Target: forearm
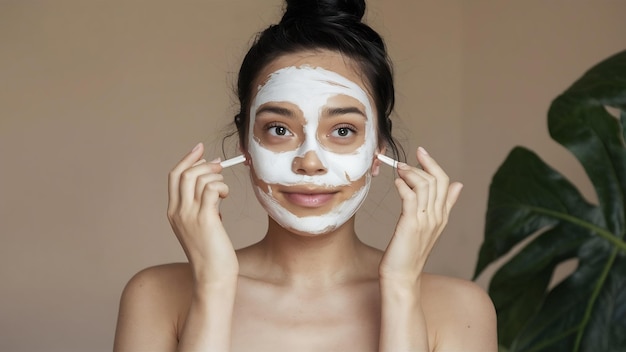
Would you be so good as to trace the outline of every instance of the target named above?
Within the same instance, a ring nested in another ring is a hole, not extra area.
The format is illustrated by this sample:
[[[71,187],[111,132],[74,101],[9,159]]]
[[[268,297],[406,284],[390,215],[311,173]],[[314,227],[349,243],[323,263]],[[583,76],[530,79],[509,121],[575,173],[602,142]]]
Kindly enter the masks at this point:
[[[183,330],[178,346],[177,352],[201,352],[208,351],[225,352],[230,350],[231,340],[231,329],[233,308],[237,285],[237,279],[218,284],[204,285],[197,285],[194,291],[192,299]]]
[[[379,352],[423,352],[430,351],[426,324],[424,315],[421,304],[420,289],[419,282],[415,283],[402,283],[386,281],[382,278],[380,283],[381,297],[381,324],[379,346]]]

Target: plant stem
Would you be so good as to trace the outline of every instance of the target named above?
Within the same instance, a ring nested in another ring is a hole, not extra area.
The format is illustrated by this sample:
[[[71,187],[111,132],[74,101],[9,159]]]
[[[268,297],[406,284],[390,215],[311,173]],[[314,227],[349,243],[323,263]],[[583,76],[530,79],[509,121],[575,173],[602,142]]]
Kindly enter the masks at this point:
[[[616,236],[610,232],[592,223],[582,220],[578,218],[565,213],[555,211],[540,207],[528,206],[528,208],[536,212],[548,215],[571,223],[585,228],[590,230],[594,232],[601,237],[605,239],[626,253],[626,243]]]
[[[573,352],[578,352],[585,330],[586,326],[591,318],[592,309],[594,305],[607,278],[611,268],[617,256],[618,248],[614,248],[607,262],[590,298],[578,332],[576,338],[573,350]]]

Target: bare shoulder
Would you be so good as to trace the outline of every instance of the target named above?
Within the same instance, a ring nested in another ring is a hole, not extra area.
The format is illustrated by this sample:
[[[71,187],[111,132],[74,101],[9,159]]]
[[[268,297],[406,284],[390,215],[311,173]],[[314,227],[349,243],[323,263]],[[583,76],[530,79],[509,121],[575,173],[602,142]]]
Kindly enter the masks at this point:
[[[424,274],[422,285],[422,298],[424,313],[429,327],[435,330],[433,335],[436,340],[433,344],[436,351],[497,351],[496,318],[496,313],[490,297],[481,287],[471,281],[438,275]]]
[[[156,266],[147,268],[140,271],[129,280],[124,289],[121,298],[115,340],[114,351],[130,351],[139,346],[145,347],[150,345],[153,351],[159,351],[164,346],[170,347],[175,346],[177,339],[177,331],[189,303],[192,284],[192,278],[188,263],[176,263]]]
[[[490,298],[483,288],[471,281],[439,275],[429,274],[424,274],[422,285],[422,291],[424,299],[428,299],[429,302],[437,305],[442,304],[446,306],[453,305],[457,308],[478,309],[483,309],[489,311],[493,311],[493,305]]]
[[[129,281],[124,290],[131,290],[140,289],[146,286],[153,288],[165,288],[170,285],[174,284],[181,285],[191,285],[191,273],[189,263],[170,263],[149,267],[142,270],[135,274]]]
[[[188,303],[192,287],[192,278],[189,263],[170,263],[146,268],[135,274],[129,281],[124,289],[122,296],[122,303],[126,300],[136,303],[153,305],[165,314],[175,314],[166,310],[179,310]]]

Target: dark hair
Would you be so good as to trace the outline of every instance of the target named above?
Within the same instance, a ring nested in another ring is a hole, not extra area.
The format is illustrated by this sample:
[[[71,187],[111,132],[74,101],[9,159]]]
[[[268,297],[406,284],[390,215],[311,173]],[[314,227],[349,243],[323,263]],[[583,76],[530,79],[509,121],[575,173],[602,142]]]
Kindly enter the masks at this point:
[[[395,102],[392,68],[383,40],[377,32],[361,21],[365,11],[365,0],[286,0],[286,9],[280,23],[271,26],[259,33],[244,59],[240,68],[237,86],[237,92],[240,104],[240,112],[234,117],[241,146],[246,149],[246,138],[248,126],[250,101],[253,90],[252,85],[260,72],[272,61],[280,56],[309,50],[326,50],[338,52],[354,61],[361,69],[373,97],[378,114],[378,140],[384,140],[395,157],[404,159],[404,154],[400,145],[396,143],[391,133],[392,123],[390,118]]]

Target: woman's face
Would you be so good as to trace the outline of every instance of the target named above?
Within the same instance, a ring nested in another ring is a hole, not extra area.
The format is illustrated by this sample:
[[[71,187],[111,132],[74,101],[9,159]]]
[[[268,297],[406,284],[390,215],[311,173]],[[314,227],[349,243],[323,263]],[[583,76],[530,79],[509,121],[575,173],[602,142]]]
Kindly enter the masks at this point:
[[[270,63],[261,73],[255,85],[250,111],[247,158],[250,162],[253,186],[256,196],[272,218],[283,227],[300,234],[314,235],[327,233],[342,225],[352,217],[364,200],[369,189],[372,168],[377,151],[376,112],[363,80],[349,60],[337,53],[323,51],[298,53],[282,56]]]

